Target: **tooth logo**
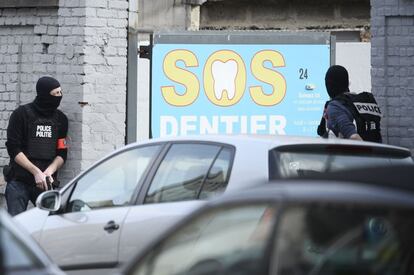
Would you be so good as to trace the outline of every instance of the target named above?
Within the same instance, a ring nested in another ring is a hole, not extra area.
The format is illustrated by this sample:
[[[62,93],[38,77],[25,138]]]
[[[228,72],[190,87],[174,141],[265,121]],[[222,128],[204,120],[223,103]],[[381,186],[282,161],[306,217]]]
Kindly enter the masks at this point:
[[[235,94],[235,80],[237,72],[237,64],[235,60],[231,60],[224,62],[217,60],[212,63],[212,74],[214,82],[214,91],[215,97],[219,100],[223,99],[223,94],[226,93],[228,99],[230,100],[234,98]]]
[[[204,70],[204,89],[207,97],[214,105],[225,107],[234,105],[239,102],[243,95],[246,84],[246,68],[242,58],[235,52],[230,50],[220,50],[210,55],[206,62]]]

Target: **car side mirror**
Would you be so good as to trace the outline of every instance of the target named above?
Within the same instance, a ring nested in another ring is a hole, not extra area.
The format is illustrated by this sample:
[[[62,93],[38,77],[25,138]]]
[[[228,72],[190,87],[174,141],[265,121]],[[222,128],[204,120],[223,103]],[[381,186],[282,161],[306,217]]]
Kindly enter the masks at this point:
[[[40,209],[54,212],[55,211],[59,210],[61,206],[61,194],[56,190],[51,190],[42,193],[39,195],[36,201],[36,206]]]

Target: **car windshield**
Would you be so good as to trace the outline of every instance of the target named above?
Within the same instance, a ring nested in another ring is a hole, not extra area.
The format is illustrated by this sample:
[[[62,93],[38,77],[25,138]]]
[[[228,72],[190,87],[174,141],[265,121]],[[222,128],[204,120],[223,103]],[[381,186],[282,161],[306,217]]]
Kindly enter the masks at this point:
[[[269,165],[270,169],[270,179],[313,176],[321,173],[339,171],[355,168],[384,166],[388,165],[407,164],[413,164],[413,160],[407,152],[394,151],[389,149],[380,149],[367,146],[324,146],[319,145],[306,147],[304,146],[277,148],[270,153]]]

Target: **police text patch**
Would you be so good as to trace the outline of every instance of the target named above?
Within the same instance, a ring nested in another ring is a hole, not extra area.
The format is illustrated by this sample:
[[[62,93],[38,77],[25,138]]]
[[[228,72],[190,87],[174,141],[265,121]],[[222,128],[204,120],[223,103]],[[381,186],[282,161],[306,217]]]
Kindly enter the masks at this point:
[[[357,110],[360,114],[368,114],[382,117],[382,114],[378,105],[374,103],[368,103],[358,102],[354,102],[354,104]]]
[[[46,125],[37,125],[36,128],[36,132],[35,136],[37,137],[48,138],[52,138],[52,126]]]

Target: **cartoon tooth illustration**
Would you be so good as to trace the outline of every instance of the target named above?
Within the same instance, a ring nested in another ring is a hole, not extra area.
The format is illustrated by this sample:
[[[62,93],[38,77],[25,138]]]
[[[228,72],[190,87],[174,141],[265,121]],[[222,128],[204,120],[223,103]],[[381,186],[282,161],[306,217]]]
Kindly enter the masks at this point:
[[[227,98],[230,100],[234,98],[235,94],[235,90],[237,70],[238,66],[236,61],[232,60],[228,60],[227,62],[224,62],[217,60],[212,63],[212,74],[214,82],[214,92],[215,96],[218,100],[222,99],[224,93],[226,92]]]

